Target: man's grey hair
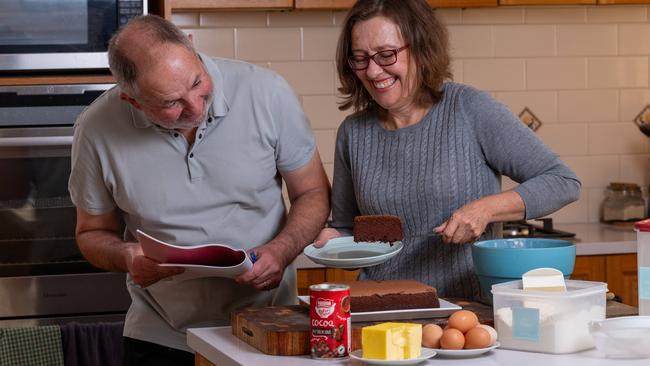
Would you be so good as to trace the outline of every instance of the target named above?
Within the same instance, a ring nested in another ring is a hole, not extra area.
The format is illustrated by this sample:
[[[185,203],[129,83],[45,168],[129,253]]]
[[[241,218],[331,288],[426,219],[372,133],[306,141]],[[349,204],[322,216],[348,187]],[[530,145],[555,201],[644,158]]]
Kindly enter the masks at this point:
[[[109,66],[112,74],[122,88],[128,93],[137,93],[136,82],[138,76],[138,72],[136,64],[133,59],[128,56],[127,48],[133,45],[125,44],[122,40],[124,31],[135,32],[141,41],[142,52],[146,52],[145,48],[151,47],[157,44],[167,43],[179,45],[185,48],[195,54],[196,52],[191,42],[185,33],[172,23],[156,15],[145,15],[134,18],[125,26],[117,31],[111,38],[108,45],[108,56]]]

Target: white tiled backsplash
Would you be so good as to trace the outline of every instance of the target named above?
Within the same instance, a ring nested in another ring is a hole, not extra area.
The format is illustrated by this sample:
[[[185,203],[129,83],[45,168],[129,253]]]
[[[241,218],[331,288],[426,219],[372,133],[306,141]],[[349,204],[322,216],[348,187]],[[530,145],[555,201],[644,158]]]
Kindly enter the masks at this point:
[[[536,133],[576,171],[583,184],[582,196],[579,201],[552,215],[557,222],[596,222],[605,187],[612,181],[628,181],[647,187],[650,182],[650,157],[649,142],[632,121],[650,100],[649,70],[650,48],[650,8],[646,6],[562,6],[558,7],[505,7],[485,9],[439,9],[437,14],[449,27],[453,58],[454,80],[488,91],[511,108],[517,116],[526,106],[543,124]],[[334,63],[335,47],[345,12],[331,11],[293,12],[215,12],[174,14],[172,20],[193,36],[197,48],[210,55],[241,59],[273,69],[285,77],[300,97],[311,122],[327,173],[331,176],[336,128],[347,113],[337,110],[336,88],[338,84]],[[504,178],[504,189],[514,184]]]

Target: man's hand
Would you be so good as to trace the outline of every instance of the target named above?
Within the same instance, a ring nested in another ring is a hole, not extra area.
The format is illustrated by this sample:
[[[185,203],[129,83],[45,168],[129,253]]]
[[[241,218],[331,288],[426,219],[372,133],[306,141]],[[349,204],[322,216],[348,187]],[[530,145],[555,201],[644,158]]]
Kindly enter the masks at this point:
[[[126,260],[127,268],[135,284],[136,284],[143,288],[151,285],[165,278],[179,274],[184,272],[184,268],[178,267],[166,267],[160,266],[158,262],[144,256],[141,246],[137,243],[132,243],[133,245],[129,248]]]
[[[341,233],[337,230],[333,228],[326,228],[322,230],[321,231],[318,236],[314,242],[314,246],[318,248],[324,247],[326,243],[330,240],[334,238],[341,237]]]
[[[269,290],[278,286],[282,279],[285,267],[289,264],[288,260],[283,257],[281,246],[271,242],[253,249],[252,252],[256,253],[257,260],[253,265],[252,269],[234,279],[240,284],[250,285],[259,290]]]

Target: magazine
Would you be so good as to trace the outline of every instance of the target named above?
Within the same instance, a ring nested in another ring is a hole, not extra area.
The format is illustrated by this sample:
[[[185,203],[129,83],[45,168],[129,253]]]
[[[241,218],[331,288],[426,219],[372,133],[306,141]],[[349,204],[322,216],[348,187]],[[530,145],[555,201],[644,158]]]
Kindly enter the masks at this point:
[[[164,266],[185,267],[185,272],[170,278],[175,281],[182,281],[196,278],[209,277],[219,277],[234,278],[252,268],[253,262],[244,249],[236,249],[224,244],[207,244],[191,246],[180,246],[169,244],[153,237],[137,229],[136,235],[145,255],[146,256],[159,262]]]

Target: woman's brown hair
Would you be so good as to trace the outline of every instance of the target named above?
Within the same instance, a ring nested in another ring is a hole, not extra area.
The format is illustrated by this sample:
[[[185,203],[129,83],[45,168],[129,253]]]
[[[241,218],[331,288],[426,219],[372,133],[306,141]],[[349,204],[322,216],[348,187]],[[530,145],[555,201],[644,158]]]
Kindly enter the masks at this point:
[[[336,59],[338,75],[342,86],[338,90],[343,96],[343,100],[338,109],[343,110],[353,107],[355,111],[382,110],[372,98],[348,63],[348,58],[352,55],[351,42],[352,29],[358,23],[379,16],[387,17],[398,26],[404,40],[409,46],[408,50],[417,67],[416,74],[416,85],[414,99],[415,103],[422,106],[437,103],[441,97],[441,87],[445,80],[451,78],[450,65],[450,57],[448,51],[448,37],[445,27],[438,21],[433,10],[425,0],[358,0],[349,12],[345,22],[338,42]]]

